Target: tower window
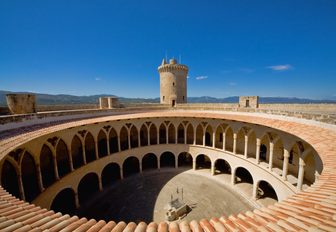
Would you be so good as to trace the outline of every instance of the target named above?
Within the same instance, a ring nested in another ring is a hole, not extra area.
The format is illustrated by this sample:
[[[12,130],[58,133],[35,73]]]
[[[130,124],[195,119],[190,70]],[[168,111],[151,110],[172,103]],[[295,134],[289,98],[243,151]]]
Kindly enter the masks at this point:
[[[183,101],[185,99],[184,95],[183,97]]]
[[[173,86],[175,86],[175,83],[173,81]]]
[[[163,102],[165,100],[165,96],[163,96],[162,98]]]

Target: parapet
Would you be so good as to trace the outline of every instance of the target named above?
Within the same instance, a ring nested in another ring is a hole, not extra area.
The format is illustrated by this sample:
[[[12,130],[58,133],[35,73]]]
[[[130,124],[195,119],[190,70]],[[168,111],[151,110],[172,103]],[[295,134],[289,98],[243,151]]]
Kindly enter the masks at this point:
[[[99,100],[100,105],[100,109],[107,109],[118,108],[120,107],[119,100],[117,97],[100,97]]]
[[[164,72],[171,72],[177,70],[183,70],[187,72],[188,72],[188,66],[182,64],[178,64],[177,60],[175,59],[170,59],[168,65],[165,59],[164,58],[161,64],[158,68],[159,73]]]

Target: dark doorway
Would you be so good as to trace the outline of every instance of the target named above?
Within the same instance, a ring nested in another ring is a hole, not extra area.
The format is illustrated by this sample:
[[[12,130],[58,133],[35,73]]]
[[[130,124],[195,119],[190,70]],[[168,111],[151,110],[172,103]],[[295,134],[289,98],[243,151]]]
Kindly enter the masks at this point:
[[[260,159],[264,161],[266,161],[267,149],[266,145],[262,144],[261,143],[260,150]]]

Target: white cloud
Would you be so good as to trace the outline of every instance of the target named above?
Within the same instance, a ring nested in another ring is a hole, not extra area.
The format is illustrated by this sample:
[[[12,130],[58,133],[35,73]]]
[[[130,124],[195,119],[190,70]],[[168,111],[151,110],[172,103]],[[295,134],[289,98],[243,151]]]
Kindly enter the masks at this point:
[[[271,69],[275,71],[285,71],[293,68],[290,64],[286,64],[284,65],[280,65],[268,66],[267,68]]]
[[[100,81],[102,79],[99,77],[95,77],[95,81]]]
[[[194,79],[198,80],[203,80],[208,78],[208,76],[199,76]]]
[[[189,79],[190,77],[188,74],[187,78]]]

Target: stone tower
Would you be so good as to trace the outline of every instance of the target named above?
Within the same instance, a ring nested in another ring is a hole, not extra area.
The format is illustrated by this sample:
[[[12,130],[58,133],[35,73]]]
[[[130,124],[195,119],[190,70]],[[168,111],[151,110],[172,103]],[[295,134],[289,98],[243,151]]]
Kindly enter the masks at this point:
[[[178,103],[187,103],[187,80],[188,68],[186,65],[178,64],[175,59],[170,59],[168,65],[165,59],[163,59],[162,64],[158,68],[159,73],[160,77],[160,104],[169,104],[174,107]]]

